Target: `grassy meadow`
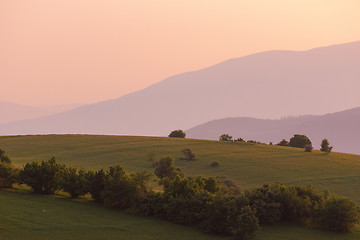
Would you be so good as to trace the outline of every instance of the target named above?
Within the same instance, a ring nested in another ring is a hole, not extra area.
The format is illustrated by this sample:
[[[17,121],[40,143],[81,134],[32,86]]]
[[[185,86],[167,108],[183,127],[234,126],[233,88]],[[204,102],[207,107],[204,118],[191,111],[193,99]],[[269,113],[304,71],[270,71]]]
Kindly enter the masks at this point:
[[[213,240],[231,240],[231,237],[225,237],[209,235],[201,232],[197,229],[176,224],[154,218],[136,216],[112,209],[107,209],[98,204],[84,200],[72,200],[59,195],[55,196],[40,195],[18,191],[0,191],[0,239],[13,240],[27,239],[28,240],[50,240],[84,239],[88,240],[123,239],[130,240],[134,239],[151,240],[179,239],[184,240],[200,240],[204,239]],[[358,226],[353,232],[346,234],[337,234],[309,228],[286,224],[282,225],[265,226],[260,229],[256,234],[255,240],[304,240],[354,240],[360,238],[360,229]]]
[[[48,135],[44,136],[22,136],[0,137],[0,148],[6,150],[16,167],[22,167],[26,162],[46,160],[55,155],[59,162],[72,166],[94,169],[106,168],[119,163],[128,171],[143,169],[154,172],[152,165],[147,159],[147,152],[155,150],[157,159],[163,156],[172,155],[176,159],[175,163],[187,175],[225,176],[235,181],[245,190],[267,183],[279,182],[300,185],[311,184],[321,189],[328,189],[340,195],[347,196],[360,203],[360,156],[340,153],[331,153],[327,155],[317,151],[306,153],[302,149],[246,143],[241,143],[148,137],[72,135]],[[108,209],[87,199],[72,200],[63,195],[39,195],[30,193],[22,189],[15,191],[0,191],[0,239],[16,240],[27,239],[53,240],[60,239],[160,239],[233,239],[225,237],[208,235],[194,228],[182,226],[154,218],[136,216],[112,209]],[[303,240],[351,240],[360,239],[360,225],[349,234],[339,234],[287,224],[264,226],[256,233],[255,240]],[[191,162],[180,160],[182,156],[180,151],[185,148],[190,148],[198,158]],[[220,167],[210,167],[211,161],[220,161]]]
[[[320,189],[328,189],[336,194],[346,196],[360,204],[360,156],[333,152],[327,155],[315,149],[309,154],[302,149],[246,143],[227,142],[151,137],[113,136],[69,135],[46,135],[44,136],[14,136],[0,137],[0,148],[4,149],[12,159],[15,166],[22,167],[26,162],[34,161],[49,160],[54,154],[58,161],[67,165],[96,170],[118,164],[122,165],[127,171],[142,169],[154,172],[152,165],[147,159],[147,152],[156,151],[156,158],[171,155],[176,159],[175,163],[186,175],[223,176],[230,178],[240,185],[244,189],[249,189],[267,183],[279,182],[287,184],[305,185],[310,184]],[[185,148],[190,148],[196,155],[197,159],[191,162],[180,160],[182,156],[180,151]],[[220,167],[210,167],[211,161],[220,161]]]

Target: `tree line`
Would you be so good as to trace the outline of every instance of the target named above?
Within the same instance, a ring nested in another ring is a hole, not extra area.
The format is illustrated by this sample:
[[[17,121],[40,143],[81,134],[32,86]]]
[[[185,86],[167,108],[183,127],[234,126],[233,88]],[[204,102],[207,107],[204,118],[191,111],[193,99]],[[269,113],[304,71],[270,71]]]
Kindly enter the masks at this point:
[[[180,169],[175,166],[174,159],[170,156],[160,159],[155,169],[155,175],[159,182],[161,190],[153,190],[148,186],[152,175],[146,171],[127,172],[119,165],[110,167],[106,170],[102,169],[95,171],[74,168],[58,163],[54,157],[47,161],[27,163],[22,169],[13,169],[10,158],[2,151],[0,157],[0,188],[10,188],[15,183],[28,185],[35,193],[44,194],[52,194],[60,190],[66,192],[73,198],[79,197],[89,193],[94,201],[107,207],[121,209],[136,214],[155,217],[181,224],[195,226],[204,232],[222,235],[230,235],[237,239],[251,239],[260,225],[281,222],[291,222],[337,232],[349,232],[358,221],[358,213],[355,203],[349,199],[337,196],[328,192],[319,192],[311,186],[289,186],[278,183],[270,185],[264,185],[250,191],[244,191],[231,180],[219,177],[206,177],[200,176],[186,177]]]

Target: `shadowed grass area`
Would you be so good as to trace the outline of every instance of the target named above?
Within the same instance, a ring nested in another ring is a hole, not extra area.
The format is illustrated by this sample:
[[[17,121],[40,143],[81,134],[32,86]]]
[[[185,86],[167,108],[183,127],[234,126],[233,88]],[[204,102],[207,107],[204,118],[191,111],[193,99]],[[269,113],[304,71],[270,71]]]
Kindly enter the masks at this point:
[[[23,192],[0,191],[0,239],[13,240],[27,239],[32,240],[71,240],[84,239],[89,240],[122,239],[130,240],[134,239],[151,240],[162,240],[171,239],[178,240],[232,239],[231,237],[214,236],[203,233],[194,228],[179,225],[153,218],[136,216],[112,209],[107,209],[98,204],[84,200],[73,200],[59,196],[53,196],[39,195]],[[314,229],[286,224],[267,226],[261,228],[256,234],[256,240],[301,240],[305,239],[310,240],[354,240],[360,238],[360,229],[356,228],[352,233],[346,234],[339,234],[326,232]]]
[[[70,135],[45,135],[43,136],[20,136],[0,137],[0,148],[6,150],[15,165],[20,167],[26,163],[32,161],[48,160],[51,156],[55,155],[58,161],[69,165],[94,170],[120,164],[128,171],[143,169],[153,172],[154,168],[146,159],[147,153],[154,150],[157,158],[164,156],[171,155],[175,157],[175,163],[186,175],[225,176],[233,180],[245,189],[259,186],[265,183],[281,182],[287,184],[296,184],[300,185],[311,184],[320,189],[326,189],[360,202],[360,188],[356,187],[360,185],[360,156],[333,152],[328,155],[316,150],[310,153],[306,152],[302,149],[258,144],[183,139],[152,137],[118,136]],[[181,150],[185,148],[190,148],[196,155],[196,161],[187,161],[179,160],[182,156]],[[212,161],[220,161],[220,167],[209,167]]]
[[[125,213],[112,209],[107,209],[93,202],[86,202],[76,201],[65,198],[59,198],[59,196],[48,196],[19,192],[0,191],[0,239],[14,240],[25,239],[43,240],[86,239],[92,240],[107,239],[142,239],[146,240],[159,239],[194,239],[227,239],[222,237],[208,235],[203,233],[196,229],[171,223],[154,218],[137,216]]]

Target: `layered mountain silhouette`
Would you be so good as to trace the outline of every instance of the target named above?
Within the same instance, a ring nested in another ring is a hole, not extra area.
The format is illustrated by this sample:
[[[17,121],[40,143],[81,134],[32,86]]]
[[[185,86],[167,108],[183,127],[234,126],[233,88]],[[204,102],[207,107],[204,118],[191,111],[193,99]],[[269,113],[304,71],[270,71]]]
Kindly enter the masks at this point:
[[[74,104],[60,105],[44,107],[35,107],[18,104],[7,102],[0,102],[0,112],[2,113],[0,119],[0,124],[5,123],[23,120],[38,118],[51,115],[62,112],[81,106],[80,104]]]
[[[50,114],[51,113],[47,110],[40,108],[28,106],[17,104],[6,102],[0,102],[0,110],[1,112],[0,123],[5,123],[10,122],[27,119],[37,118],[45,116]]]
[[[192,128],[186,131],[187,137],[191,138],[202,139],[217,140],[221,134],[227,133],[235,139],[240,137],[246,140],[253,140],[266,143],[273,142],[274,144],[279,142],[283,139],[289,140],[294,134],[303,134],[309,137],[314,147],[319,149],[322,139],[327,138],[334,147],[334,151],[347,153],[360,154],[360,107],[335,113],[318,116],[303,116],[278,120],[269,120],[241,117],[243,118],[229,118],[211,121]]]
[[[186,129],[213,119],[243,116],[274,119],[289,115],[322,114],[360,106],[360,95],[358,91],[360,87],[360,42],[345,44],[313,49],[308,51],[276,51],[264,52],[244,57],[229,60],[201,70],[177,75],[166,79],[143,90],[126,95],[117,99],[89,105],[59,114],[32,120],[21,121],[0,125],[0,135],[17,134],[83,133],[92,134],[158,135],[163,136],[175,129]]]

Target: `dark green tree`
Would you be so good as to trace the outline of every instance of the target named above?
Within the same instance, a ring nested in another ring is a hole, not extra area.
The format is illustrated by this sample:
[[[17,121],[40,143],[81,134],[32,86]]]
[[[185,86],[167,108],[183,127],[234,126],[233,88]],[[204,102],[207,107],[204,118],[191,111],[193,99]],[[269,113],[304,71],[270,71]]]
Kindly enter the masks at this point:
[[[0,162],[3,163],[11,164],[11,160],[4,150],[0,149]]]
[[[65,192],[69,193],[72,198],[75,198],[85,194],[89,191],[88,188],[88,180],[86,176],[86,172],[82,169],[78,171],[76,168],[70,167],[69,168],[65,168],[61,182],[61,187]]]
[[[181,173],[180,169],[175,168],[174,162],[174,158],[170,156],[166,157],[164,157],[160,159],[159,163],[155,170],[155,175],[161,179],[166,178],[172,179],[176,177],[177,176],[181,175]]]
[[[356,206],[354,202],[346,198],[335,196],[329,196],[325,201],[324,205],[318,210],[318,214],[315,219],[318,225],[325,230],[337,232],[349,232],[359,221],[359,217],[358,212]]]
[[[305,152],[312,152],[313,147],[311,145],[307,144],[306,146],[305,144]]]
[[[195,156],[196,158],[195,154],[190,150],[192,149],[184,149],[180,151],[183,153],[184,157],[183,159],[188,161],[192,161],[195,160]]]
[[[185,138],[186,134],[183,130],[177,129],[179,130],[176,130],[172,131],[169,135],[169,137],[178,138]]]
[[[321,144],[321,148],[320,149],[322,152],[329,153],[332,151],[333,147],[332,145],[331,147],[327,139],[323,139]]]
[[[283,139],[278,143],[275,145],[282,146],[288,146],[288,144],[289,144],[287,140]]]
[[[307,136],[298,134],[296,134],[290,139],[289,144],[290,147],[305,148],[306,145],[312,145],[311,141],[310,140]]]
[[[63,175],[64,169],[64,165],[58,164],[54,156],[50,160],[46,161],[42,161],[40,165],[38,162],[27,163],[24,168],[20,172],[20,178],[22,182],[26,184],[32,188],[34,192],[44,194],[50,194],[60,189],[61,180]]]
[[[103,169],[100,170],[95,172],[91,171],[88,171],[86,175],[86,176],[88,183],[88,189],[92,197],[96,202],[101,203],[103,202],[103,196],[102,194],[105,188],[105,182],[106,174]]]
[[[0,189],[7,188],[12,188],[13,184],[17,182],[18,180],[18,170],[13,168],[10,164],[0,162]]]
[[[219,141],[232,141],[232,136],[231,136],[228,134],[223,134],[219,137]]]

